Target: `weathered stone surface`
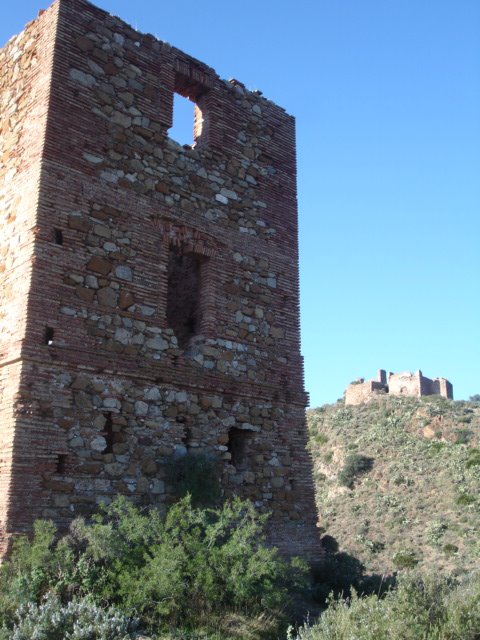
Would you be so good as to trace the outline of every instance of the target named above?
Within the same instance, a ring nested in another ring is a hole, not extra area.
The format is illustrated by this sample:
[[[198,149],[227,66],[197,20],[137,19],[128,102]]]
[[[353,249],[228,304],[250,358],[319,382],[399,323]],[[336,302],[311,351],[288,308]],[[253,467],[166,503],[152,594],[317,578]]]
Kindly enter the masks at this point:
[[[116,307],[118,300],[118,294],[112,287],[106,287],[98,290],[97,295],[98,302],[102,305],[109,307]]]
[[[84,301],[89,303],[93,301],[95,293],[94,290],[79,286],[76,289],[76,293],[79,298]]]
[[[119,297],[118,304],[121,310],[122,309],[127,309],[134,304],[134,297],[132,293],[128,291],[121,291]]]
[[[159,336],[155,337],[148,340],[147,339],[146,346],[147,348],[152,349],[158,351],[162,351],[168,349],[169,345],[168,342],[163,339]]]
[[[97,83],[96,82],[95,77],[90,74],[84,72],[77,69],[70,69],[70,77],[79,84],[86,87],[90,88]]]
[[[118,265],[115,270],[115,274],[118,278],[131,282],[133,278],[132,269],[129,267],[125,265]]]
[[[141,401],[137,401],[135,404],[135,414],[138,416],[145,416],[147,415],[149,406],[148,403]]]
[[[89,269],[103,275],[108,275],[112,268],[111,262],[98,256],[93,256],[89,261],[87,265],[87,269]]]
[[[97,436],[91,441],[90,446],[94,451],[103,452],[105,449],[107,444],[105,438],[101,436]]]

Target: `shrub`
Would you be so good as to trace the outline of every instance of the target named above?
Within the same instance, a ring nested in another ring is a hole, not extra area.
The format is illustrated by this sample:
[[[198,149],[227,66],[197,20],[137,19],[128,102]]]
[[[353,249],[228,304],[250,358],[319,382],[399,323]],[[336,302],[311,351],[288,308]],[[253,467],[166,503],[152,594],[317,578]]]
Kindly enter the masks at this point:
[[[459,429],[456,433],[456,439],[455,443],[458,444],[468,444],[468,443],[471,439],[473,435],[473,433],[470,429],[462,428],[463,429]]]
[[[466,463],[466,467],[467,469],[471,468],[475,466],[480,466],[480,450],[476,448],[474,448],[469,452],[469,456],[467,461]]]
[[[193,508],[191,498],[187,496],[171,507],[163,520],[156,510],[142,512],[123,497],[102,508],[89,524],[80,518],[72,524],[70,534],[56,543],[54,539],[55,530],[50,523],[36,523],[34,538],[31,543],[25,538],[20,539],[15,546],[11,559],[0,568],[1,599],[0,608],[4,613],[3,622],[11,628],[16,608],[30,602],[27,619],[43,619],[56,606],[51,599],[44,607],[41,597],[52,590],[64,601],[74,601],[85,596],[98,604],[116,606],[127,616],[139,615],[144,626],[164,628],[170,625],[195,628],[199,623],[224,617],[227,612],[234,610],[253,616],[270,612],[280,619],[291,601],[306,586],[306,566],[298,560],[283,562],[275,549],[264,546],[264,529],[267,516],[259,514],[251,503],[235,500],[219,509]]]
[[[281,609],[288,600],[288,588],[298,586],[304,578],[304,567],[297,564],[290,566],[281,560],[276,551],[263,545],[265,517],[258,514],[252,504],[236,500],[219,510],[194,509],[188,496],[171,508],[153,543],[144,548],[142,558],[138,554],[134,568],[129,561],[130,553],[128,547],[115,558],[108,554],[103,560],[110,564],[113,558],[117,571],[110,571],[111,599],[119,593],[120,603],[127,611],[136,610],[151,623],[158,623],[162,618],[175,623],[180,620],[193,624],[200,617],[210,614],[218,614],[233,607],[255,614],[267,610]],[[98,537],[103,538],[105,530],[91,528],[88,534],[92,542]],[[109,533],[103,542],[108,543]]]
[[[40,605],[32,603],[21,606],[17,613],[18,620],[10,640],[128,640],[136,627],[136,623],[130,621],[121,613],[112,608],[105,611],[93,603],[86,600],[74,600],[65,605],[55,596],[49,593]]]
[[[34,533],[32,541],[23,535],[14,541],[11,559],[0,566],[0,619],[3,624],[12,625],[15,612],[19,606],[31,602],[40,602],[41,598],[48,590],[50,584],[54,589],[60,581],[59,568],[63,577],[71,571],[66,568],[74,563],[68,557],[68,553],[64,556],[64,548],[54,548],[56,529],[52,522],[45,521],[37,521],[34,525]]]
[[[392,560],[395,567],[399,569],[412,569],[417,565],[419,561],[416,557],[414,551],[399,551],[393,555]]]
[[[394,640],[414,640],[418,639],[447,640],[477,640],[480,632],[480,576],[476,574],[460,583],[440,577],[402,576],[399,580],[397,589],[389,591],[383,599],[373,595],[361,598],[355,592],[351,599],[340,598],[331,602],[329,607],[320,618],[317,624],[311,627],[305,626],[296,633],[291,629],[288,636],[290,640],[373,640],[383,640],[388,637]]]
[[[456,545],[449,543],[448,543],[443,546],[443,551],[447,557],[449,557],[453,556],[457,553],[459,549]]]
[[[338,476],[338,483],[343,486],[352,487],[355,479],[360,475],[365,473],[371,470],[373,466],[373,459],[359,454],[351,454],[346,459],[343,467]]]
[[[476,500],[475,496],[465,492],[463,492],[458,495],[456,499],[456,503],[457,505],[466,506],[473,504],[477,501]]]
[[[437,545],[445,534],[448,529],[448,525],[444,522],[434,521],[429,525],[427,532],[427,538],[432,545]]]
[[[445,448],[447,443],[443,442],[431,442],[428,447],[427,452],[430,454],[436,454],[442,452]]]

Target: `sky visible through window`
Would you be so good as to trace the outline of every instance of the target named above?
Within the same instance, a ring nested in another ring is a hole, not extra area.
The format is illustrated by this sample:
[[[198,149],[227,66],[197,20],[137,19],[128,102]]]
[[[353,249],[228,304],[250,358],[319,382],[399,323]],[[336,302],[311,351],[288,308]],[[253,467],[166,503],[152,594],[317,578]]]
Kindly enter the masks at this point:
[[[194,114],[195,105],[192,101],[174,92],[173,126],[169,129],[169,136],[181,145],[193,145],[193,136]]]

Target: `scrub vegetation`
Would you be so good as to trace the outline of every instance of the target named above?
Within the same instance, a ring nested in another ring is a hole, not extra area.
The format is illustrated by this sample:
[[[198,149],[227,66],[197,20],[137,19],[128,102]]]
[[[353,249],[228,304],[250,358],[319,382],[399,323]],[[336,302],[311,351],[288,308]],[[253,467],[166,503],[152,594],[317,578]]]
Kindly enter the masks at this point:
[[[416,567],[422,571],[432,570],[451,575],[459,575],[479,568],[480,559],[480,404],[476,402],[451,401],[437,396],[419,398],[383,397],[364,405],[346,407],[342,402],[312,410],[308,415],[310,446],[314,462],[316,490],[320,524],[328,536],[336,541],[340,550],[358,559],[367,572],[386,576],[400,569]]]

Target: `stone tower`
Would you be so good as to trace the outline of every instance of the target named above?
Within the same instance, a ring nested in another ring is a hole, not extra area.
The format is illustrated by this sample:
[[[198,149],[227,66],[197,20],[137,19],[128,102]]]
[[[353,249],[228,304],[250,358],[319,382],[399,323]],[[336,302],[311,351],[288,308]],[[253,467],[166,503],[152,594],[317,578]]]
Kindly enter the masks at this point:
[[[225,82],[209,67],[165,43],[137,31],[83,0],[58,0],[0,51],[1,371],[0,391],[1,553],[13,534],[30,531],[34,518],[50,518],[63,528],[78,514],[90,513],[101,502],[123,493],[140,504],[162,507],[173,499],[164,465],[194,451],[216,458],[224,492],[252,499],[260,510],[272,511],[269,539],[285,552],[319,557],[311,466],[305,447],[303,368],[299,345],[296,173],[294,120],[284,110],[233,80]],[[182,147],[169,137],[174,92],[195,102],[194,145]]]

